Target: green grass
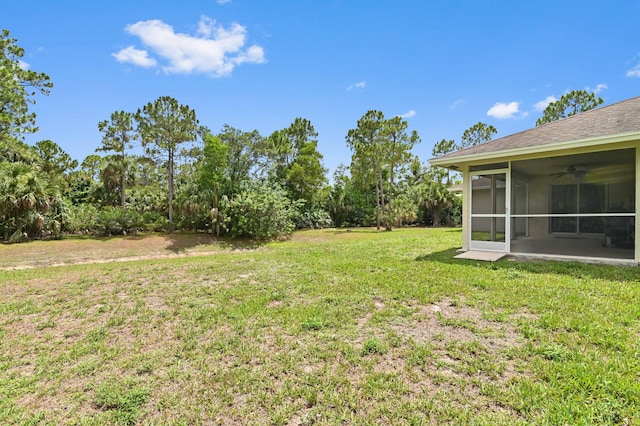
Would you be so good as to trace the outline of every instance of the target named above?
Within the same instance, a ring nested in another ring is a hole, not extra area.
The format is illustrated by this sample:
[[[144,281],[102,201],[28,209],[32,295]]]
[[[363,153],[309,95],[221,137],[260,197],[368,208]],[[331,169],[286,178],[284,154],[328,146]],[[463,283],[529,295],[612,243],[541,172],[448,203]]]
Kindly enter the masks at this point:
[[[187,257],[0,271],[0,424],[523,424],[640,424],[640,270],[573,263],[519,263],[505,260],[490,264],[452,259],[461,239],[460,230],[411,228],[387,232],[322,230],[298,232],[291,241],[275,243],[253,250],[217,249],[215,254]]]

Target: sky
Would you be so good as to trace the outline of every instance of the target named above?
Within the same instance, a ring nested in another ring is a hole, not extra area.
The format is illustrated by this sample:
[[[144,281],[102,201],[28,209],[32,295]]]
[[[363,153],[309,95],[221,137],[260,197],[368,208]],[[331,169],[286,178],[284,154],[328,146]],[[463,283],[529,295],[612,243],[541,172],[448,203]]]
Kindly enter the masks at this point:
[[[350,164],[351,154],[344,137],[368,110],[381,110],[387,118],[403,116],[422,139],[413,152],[425,163],[431,156],[433,145],[444,138],[459,141],[464,131],[479,121],[496,127],[499,137],[532,128],[547,104],[571,90],[585,89],[596,92],[609,104],[640,95],[640,1],[544,0],[528,1],[506,0],[465,1],[361,0],[192,0],[184,1],[138,0],[81,1],[69,0],[1,0],[0,27],[7,29],[25,51],[24,66],[50,76],[54,86],[49,96],[35,96],[38,132],[24,138],[30,144],[50,138],[78,161],[95,152],[102,137],[96,125],[116,111],[134,111],[161,96],[170,96],[194,109],[201,124],[218,133],[225,124],[244,131],[258,130],[264,137],[291,124],[297,116],[310,120],[318,134],[318,147],[330,175],[340,163]]]

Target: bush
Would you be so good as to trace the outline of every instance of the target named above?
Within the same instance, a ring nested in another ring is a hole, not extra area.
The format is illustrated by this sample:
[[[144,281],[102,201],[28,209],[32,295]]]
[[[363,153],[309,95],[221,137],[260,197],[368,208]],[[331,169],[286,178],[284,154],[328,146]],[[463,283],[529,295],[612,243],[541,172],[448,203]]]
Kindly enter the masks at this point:
[[[296,228],[301,229],[321,229],[333,227],[333,222],[328,212],[323,209],[319,208],[314,208],[312,210],[300,213],[296,219]]]
[[[259,239],[270,239],[290,235],[295,228],[294,219],[297,214],[297,205],[288,198],[285,191],[281,188],[259,183],[251,183],[232,199],[229,206],[229,231],[232,237],[245,237]]]
[[[98,210],[95,206],[88,204],[81,204],[79,205],[74,205],[70,206],[68,219],[64,227],[65,232],[73,234],[90,232],[94,233],[97,225]]]
[[[142,214],[141,217],[142,224],[140,230],[150,231],[155,232],[165,232],[168,228],[168,218],[163,214],[158,212],[150,211]]]
[[[142,215],[132,210],[122,210],[121,208],[108,206],[101,209],[98,214],[97,218],[95,231],[100,235],[108,236],[113,235],[120,235],[128,233],[134,233],[144,228],[144,223]]]

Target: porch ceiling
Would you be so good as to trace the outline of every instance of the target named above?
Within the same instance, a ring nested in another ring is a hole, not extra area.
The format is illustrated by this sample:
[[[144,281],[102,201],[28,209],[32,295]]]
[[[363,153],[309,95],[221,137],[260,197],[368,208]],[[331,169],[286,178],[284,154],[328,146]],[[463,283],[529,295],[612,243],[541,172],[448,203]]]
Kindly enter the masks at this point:
[[[635,164],[635,156],[632,149],[627,150],[620,150],[596,152],[586,154],[566,155],[550,157],[541,159],[514,161],[512,164],[512,171],[529,176],[542,175],[566,171],[568,166],[573,166],[579,170],[592,171],[600,169],[605,167],[612,168],[612,172],[618,171],[622,172],[626,169],[620,166],[626,166],[633,167]]]

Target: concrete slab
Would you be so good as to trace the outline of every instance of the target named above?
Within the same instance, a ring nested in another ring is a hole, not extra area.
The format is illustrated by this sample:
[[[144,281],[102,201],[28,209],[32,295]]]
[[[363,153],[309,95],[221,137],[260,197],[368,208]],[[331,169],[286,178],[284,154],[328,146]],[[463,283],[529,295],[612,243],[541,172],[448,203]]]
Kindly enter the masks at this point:
[[[508,254],[503,252],[482,251],[474,250],[469,250],[453,257],[459,259],[463,259],[485,261],[491,262],[496,261],[502,258]]]

